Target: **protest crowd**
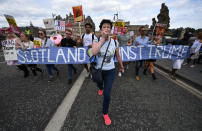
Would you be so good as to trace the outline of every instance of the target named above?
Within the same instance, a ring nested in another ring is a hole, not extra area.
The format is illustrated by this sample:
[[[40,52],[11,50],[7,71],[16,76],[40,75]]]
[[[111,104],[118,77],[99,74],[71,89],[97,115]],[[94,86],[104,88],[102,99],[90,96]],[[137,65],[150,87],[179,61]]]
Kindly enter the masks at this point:
[[[141,79],[139,74],[142,73],[145,75],[151,74],[151,78],[154,80],[159,80],[155,73],[154,66],[155,61],[156,63],[156,58],[146,59],[142,59],[130,61],[123,61],[121,56],[120,49],[122,47],[140,47],[168,45],[165,42],[162,36],[157,33],[147,32],[144,26],[139,27],[139,33],[131,35],[128,31],[128,27],[126,25],[122,27],[122,31],[121,34],[113,34],[112,30],[113,26],[112,20],[104,19],[100,22],[99,28],[100,30],[100,36],[96,36],[94,32],[92,32],[92,26],[89,22],[85,24],[85,34],[81,34],[77,37],[73,37],[73,32],[69,29],[65,29],[65,34],[56,33],[49,37],[46,35],[46,30],[40,29],[38,32],[38,36],[31,36],[29,33],[25,32],[16,33],[11,30],[5,32],[6,38],[5,40],[1,41],[3,50],[9,49],[10,45],[14,44],[14,49],[17,53],[19,50],[24,51],[41,48],[48,49],[59,48],[64,47],[74,49],[80,48],[91,49],[92,57],[93,60],[88,63],[84,63],[82,64],[84,68],[87,72],[86,76],[92,79],[97,84],[98,90],[98,95],[104,95],[103,106],[103,116],[106,125],[110,125],[111,121],[108,115],[108,111],[110,102],[111,90],[116,75],[121,78],[127,70],[130,70],[129,66],[131,63],[135,63],[135,69],[134,76],[135,80],[140,81]],[[199,63],[202,57],[202,32],[198,33],[195,41],[190,42],[190,38],[194,36],[189,32],[185,32],[183,38],[176,40],[173,45],[178,45],[189,46],[190,51],[189,53],[189,57],[182,59],[177,59],[173,60],[172,71],[170,77],[175,80],[176,78],[176,72],[181,69],[183,65],[190,64],[190,68],[194,68],[195,65]],[[6,60],[8,66],[15,66],[22,72],[25,79],[28,77],[37,77],[38,74],[48,75],[48,82],[52,82],[54,79],[54,72],[58,77],[62,71],[57,66],[57,62],[56,64],[48,63],[38,63],[45,65],[45,70],[41,69],[37,64],[26,64],[28,63],[23,64],[19,63],[17,59]],[[77,73],[78,67],[71,63],[72,64],[67,64],[67,76],[68,84],[72,83],[73,76]],[[140,72],[140,68],[143,68],[143,72]],[[30,70],[31,72],[33,75],[30,74]],[[143,53],[145,50],[142,50]]]

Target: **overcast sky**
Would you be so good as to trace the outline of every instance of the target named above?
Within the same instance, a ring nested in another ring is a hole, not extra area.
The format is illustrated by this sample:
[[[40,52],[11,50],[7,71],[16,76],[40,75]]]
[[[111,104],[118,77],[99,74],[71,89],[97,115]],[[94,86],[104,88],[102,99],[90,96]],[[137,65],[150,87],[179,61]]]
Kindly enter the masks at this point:
[[[170,27],[172,28],[185,27],[202,28],[202,0],[142,0],[127,0],[127,2],[124,0],[77,0],[18,0],[0,0],[0,27],[8,26],[6,20],[3,15],[4,14],[12,15],[16,20],[18,26],[28,26],[31,20],[34,26],[44,27],[43,20],[44,18],[48,18],[52,17],[52,13],[59,15],[60,14],[63,18],[72,11],[72,6],[82,5],[85,16],[91,16],[96,25],[96,30],[98,30],[99,23],[103,19],[109,19],[113,20],[113,16],[117,11],[119,14],[119,18],[123,19],[126,21],[130,21],[131,24],[141,25],[145,24],[152,25],[152,18],[157,16],[160,11],[161,3],[165,3],[169,8],[170,22]]]

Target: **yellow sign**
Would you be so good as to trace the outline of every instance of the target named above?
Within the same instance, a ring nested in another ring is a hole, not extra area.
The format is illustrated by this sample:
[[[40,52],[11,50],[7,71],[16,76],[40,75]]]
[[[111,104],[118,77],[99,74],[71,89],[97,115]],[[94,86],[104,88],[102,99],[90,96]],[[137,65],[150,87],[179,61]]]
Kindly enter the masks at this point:
[[[41,47],[41,40],[35,39],[34,40],[34,47],[39,48]]]
[[[122,22],[116,21],[114,26],[117,27],[124,27],[125,23],[126,22]]]
[[[17,26],[16,22],[13,16],[8,15],[4,14],[5,17],[8,23],[11,28],[12,32],[17,33],[18,33],[19,35],[20,31]]]
[[[9,24],[9,25],[16,26],[17,26],[16,22],[13,16],[5,15],[5,17],[6,19]]]

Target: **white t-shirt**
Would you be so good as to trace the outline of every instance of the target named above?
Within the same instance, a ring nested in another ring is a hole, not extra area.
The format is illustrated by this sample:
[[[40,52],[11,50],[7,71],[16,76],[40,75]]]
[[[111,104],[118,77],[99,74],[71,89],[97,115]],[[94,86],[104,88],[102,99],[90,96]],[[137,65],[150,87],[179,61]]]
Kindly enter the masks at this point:
[[[83,39],[83,46],[86,46],[94,44],[93,43],[92,37],[92,33],[88,34],[84,34]],[[97,39],[97,38],[94,34],[94,40]]]
[[[191,48],[191,53],[194,53],[199,52],[200,49],[202,45],[202,42],[201,44],[199,40],[195,40]]]
[[[106,55],[105,60],[103,64],[102,70],[110,70],[115,68],[114,61],[114,57],[116,48],[120,47],[119,46],[119,44],[117,40],[115,45],[115,43],[114,39],[111,38],[111,42],[109,41],[106,41],[100,49],[100,51],[96,56],[96,63],[97,63],[95,67],[96,69],[100,69],[101,67],[101,66],[106,50],[109,43],[110,42],[110,44]],[[98,42],[98,40],[94,39],[94,41]]]
[[[42,43],[42,49],[43,47],[52,47],[55,46],[54,43],[49,38],[47,38],[47,42],[46,39],[43,40],[41,39],[41,43]],[[46,42],[46,43],[45,43]]]

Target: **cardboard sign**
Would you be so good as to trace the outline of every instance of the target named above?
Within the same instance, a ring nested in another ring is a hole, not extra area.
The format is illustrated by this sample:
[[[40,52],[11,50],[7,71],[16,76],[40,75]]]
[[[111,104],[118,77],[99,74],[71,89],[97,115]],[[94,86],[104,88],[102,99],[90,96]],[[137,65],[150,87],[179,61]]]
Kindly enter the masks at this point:
[[[76,7],[72,7],[74,16],[74,22],[82,22],[83,20],[83,15],[82,6],[74,6]]]
[[[15,42],[16,44],[15,40],[6,40],[2,41],[1,45],[2,43],[2,47],[4,55],[6,61],[13,60],[18,60],[17,57],[17,50],[15,48]]]
[[[122,35],[123,34],[123,30],[124,28],[125,22],[117,21],[114,23],[114,30],[113,34],[116,35]]]
[[[67,23],[66,22],[65,29],[69,29],[73,31],[73,24],[71,23]]]
[[[116,27],[124,27],[125,23],[125,22],[116,21],[114,25]]]
[[[162,38],[165,31],[165,28],[166,24],[162,24],[158,23],[156,25],[156,38]]]
[[[5,17],[8,23],[11,28],[12,32],[17,33],[18,33],[19,35],[20,31],[13,16],[8,15],[4,14]]]
[[[34,41],[34,48],[41,48],[42,44],[41,39],[40,38],[36,38],[35,36]]]
[[[55,25],[54,20],[53,18],[49,18],[47,19],[43,19],[45,27],[47,30],[54,30],[55,29]]]
[[[58,31],[65,31],[65,21],[55,20],[55,29]]]

